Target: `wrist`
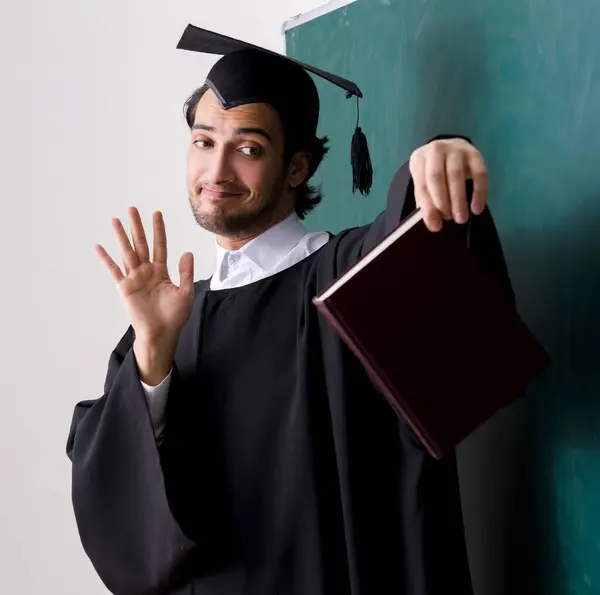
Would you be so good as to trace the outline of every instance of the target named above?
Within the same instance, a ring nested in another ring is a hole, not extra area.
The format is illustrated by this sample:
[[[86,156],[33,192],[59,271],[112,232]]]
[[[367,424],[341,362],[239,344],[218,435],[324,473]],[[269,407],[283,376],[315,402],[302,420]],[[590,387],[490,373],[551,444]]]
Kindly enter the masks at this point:
[[[172,368],[173,362],[178,340],[178,336],[164,335],[157,339],[149,340],[142,338],[136,338],[133,345],[133,350],[138,369],[139,376],[141,381],[150,386],[156,386],[164,380]]]

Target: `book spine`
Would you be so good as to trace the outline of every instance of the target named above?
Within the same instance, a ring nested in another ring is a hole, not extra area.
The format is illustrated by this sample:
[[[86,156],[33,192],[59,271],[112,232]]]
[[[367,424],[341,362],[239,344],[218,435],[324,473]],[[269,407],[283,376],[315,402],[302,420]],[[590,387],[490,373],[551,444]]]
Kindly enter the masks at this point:
[[[409,407],[404,403],[400,403],[400,398],[396,399],[388,378],[369,356],[367,350],[361,348],[361,344],[343,322],[343,318],[338,314],[331,302],[314,299],[313,303],[333,327],[341,338],[363,365],[379,387],[394,410],[401,415],[428,451],[434,458],[439,459],[443,457],[444,453],[440,446],[418,422],[412,421],[417,418],[412,414]]]

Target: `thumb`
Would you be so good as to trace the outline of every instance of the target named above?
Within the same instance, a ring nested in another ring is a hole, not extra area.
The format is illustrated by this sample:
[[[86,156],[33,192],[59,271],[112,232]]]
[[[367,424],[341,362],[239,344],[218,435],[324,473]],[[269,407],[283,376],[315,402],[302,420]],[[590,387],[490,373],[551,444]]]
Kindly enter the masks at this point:
[[[183,290],[187,292],[193,292],[194,274],[193,270],[194,268],[193,253],[187,252],[181,256],[179,263],[180,287]]]

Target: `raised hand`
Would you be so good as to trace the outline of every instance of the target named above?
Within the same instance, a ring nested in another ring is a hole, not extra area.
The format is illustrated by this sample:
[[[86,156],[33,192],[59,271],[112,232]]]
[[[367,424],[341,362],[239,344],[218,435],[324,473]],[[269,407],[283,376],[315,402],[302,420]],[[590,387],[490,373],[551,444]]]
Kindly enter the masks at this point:
[[[133,247],[120,220],[115,218],[112,223],[122,257],[125,274],[100,244],[95,246],[96,251],[117,285],[136,336],[136,355],[149,380],[160,380],[159,376],[166,375],[165,366],[169,365],[181,330],[190,317],[194,296],[193,273],[193,254],[184,252],[179,262],[180,286],[175,285],[170,279],[167,266],[167,239],[162,214],[158,211],[153,214],[153,255],[151,261],[146,235],[138,210],[131,206],[129,210]],[[153,367],[153,361],[161,364]]]

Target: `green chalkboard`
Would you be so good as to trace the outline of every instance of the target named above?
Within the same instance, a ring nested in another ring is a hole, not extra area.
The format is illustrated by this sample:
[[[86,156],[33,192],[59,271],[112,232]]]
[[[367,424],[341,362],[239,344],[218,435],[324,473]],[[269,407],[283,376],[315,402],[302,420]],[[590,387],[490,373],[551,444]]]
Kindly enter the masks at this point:
[[[485,156],[490,171],[490,204],[500,232],[521,313],[554,358],[554,368],[532,387],[527,398],[519,445],[515,452],[521,471],[517,497],[520,533],[511,535],[514,542],[527,543],[520,551],[521,565],[530,575],[526,592],[548,595],[580,595],[600,592],[600,2],[594,0],[362,0],[287,30],[287,54],[356,81],[366,95],[361,104],[361,124],[368,137],[375,169],[373,193],[367,197],[351,194],[350,141],[355,126],[356,100],[347,100],[343,91],[316,78],[322,101],[320,133],[331,138],[331,151],[318,176],[325,194],[324,202],[307,220],[308,227],[333,231],[368,222],[382,209],[393,172],[409,158],[411,151],[439,132],[470,135]]]

